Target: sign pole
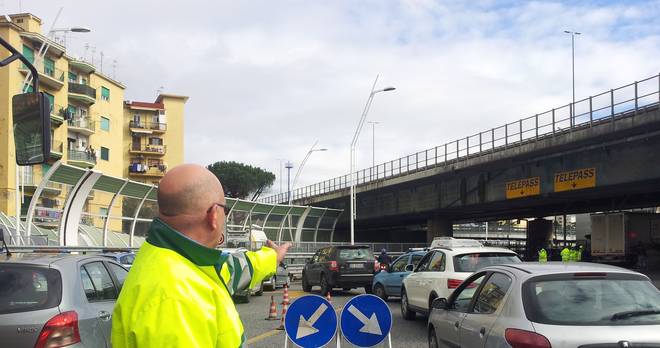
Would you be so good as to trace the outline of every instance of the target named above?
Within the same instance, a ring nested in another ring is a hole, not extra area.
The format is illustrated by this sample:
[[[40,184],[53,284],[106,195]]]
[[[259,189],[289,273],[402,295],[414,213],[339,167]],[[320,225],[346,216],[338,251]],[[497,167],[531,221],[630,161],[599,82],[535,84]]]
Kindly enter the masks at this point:
[[[388,336],[388,344],[389,348],[392,348],[391,333],[389,333]]]

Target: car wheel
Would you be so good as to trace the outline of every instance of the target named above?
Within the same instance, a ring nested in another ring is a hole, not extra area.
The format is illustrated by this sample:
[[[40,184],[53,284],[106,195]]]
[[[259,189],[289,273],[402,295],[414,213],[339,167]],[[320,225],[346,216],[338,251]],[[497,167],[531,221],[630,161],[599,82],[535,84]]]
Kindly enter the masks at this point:
[[[379,297],[385,301],[387,301],[388,297],[383,286],[379,283],[378,283],[374,286],[373,290],[375,295]]]
[[[401,313],[404,319],[409,320],[414,320],[416,315],[416,313],[412,311],[409,307],[407,294],[406,294],[405,290],[402,290],[401,299]]]
[[[308,282],[307,278],[305,274],[303,274],[302,279],[302,287],[304,292],[311,292],[312,288],[312,287]]]
[[[365,291],[367,294],[371,294],[373,292],[372,285],[368,285],[364,287]]]
[[[326,275],[321,275],[320,283],[321,289],[321,295],[323,296],[327,296],[332,290],[325,276]]]
[[[429,331],[428,341],[429,345],[429,348],[439,348],[437,337],[433,328],[432,327]]]

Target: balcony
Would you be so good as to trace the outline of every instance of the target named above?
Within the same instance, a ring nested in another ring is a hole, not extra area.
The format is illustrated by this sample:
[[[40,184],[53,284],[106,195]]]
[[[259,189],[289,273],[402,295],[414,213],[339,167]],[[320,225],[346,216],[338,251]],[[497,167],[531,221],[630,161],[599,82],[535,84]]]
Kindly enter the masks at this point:
[[[96,70],[95,66],[90,63],[87,62],[82,60],[73,59],[69,61],[69,67],[72,68],[76,69],[81,72],[88,74],[92,73]]]
[[[51,65],[44,64],[43,60],[36,60],[31,64],[35,67],[39,74],[39,79],[40,83],[57,90],[61,89],[64,85],[65,77],[65,72]],[[27,74],[29,71],[25,65],[21,64],[19,71],[24,74]]]
[[[96,163],[96,157],[90,153],[85,151],[73,150],[68,150],[68,163],[82,168],[89,168],[93,167]]]
[[[130,176],[139,177],[159,177],[159,178],[164,176],[167,168],[163,165],[154,166],[150,167],[145,164],[139,163],[133,163],[128,167],[128,171]]]
[[[67,122],[69,130],[75,132],[83,134],[88,136],[95,133],[95,121],[87,117],[82,117],[78,118],[70,119]]]
[[[134,121],[130,121],[130,125],[129,126],[131,131],[137,133],[164,133],[167,129],[167,123],[145,122],[140,121],[138,122]]]
[[[25,172],[24,181],[22,181],[25,188],[26,192],[30,193],[34,193],[36,189],[42,181],[41,176],[34,175],[34,171],[30,170]],[[62,184],[49,181],[45,185],[42,191],[43,195],[52,197],[53,196],[59,196],[62,191]]]
[[[136,144],[132,144],[129,151],[131,154],[135,154],[156,155],[161,156],[166,154],[166,145],[150,145]]]
[[[59,141],[56,141],[51,139],[51,143],[50,156],[51,159],[61,159],[63,155],[63,142]]]
[[[55,127],[56,128],[63,124],[65,119],[69,119],[72,118],[72,115],[68,115],[68,112],[66,108],[62,106],[58,105],[54,105],[51,109],[50,117],[51,121],[51,125]]]
[[[78,101],[86,104],[87,105],[93,105],[96,101],[96,90],[88,85],[71,82],[69,82],[68,87],[68,94],[70,99]]]

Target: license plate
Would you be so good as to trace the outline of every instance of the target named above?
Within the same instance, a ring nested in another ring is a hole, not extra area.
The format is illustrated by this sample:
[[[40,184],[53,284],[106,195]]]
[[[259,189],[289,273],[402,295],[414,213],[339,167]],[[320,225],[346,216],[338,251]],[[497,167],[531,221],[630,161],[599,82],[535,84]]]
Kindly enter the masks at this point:
[[[363,265],[361,264],[350,264],[349,268],[363,268]]]

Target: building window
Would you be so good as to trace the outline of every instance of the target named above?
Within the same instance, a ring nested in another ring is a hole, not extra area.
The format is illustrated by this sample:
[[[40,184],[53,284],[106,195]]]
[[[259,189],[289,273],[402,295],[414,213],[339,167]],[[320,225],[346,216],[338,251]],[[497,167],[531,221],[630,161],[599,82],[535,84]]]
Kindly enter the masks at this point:
[[[100,126],[101,130],[108,131],[110,131],[110,120],[107,118],[102,116],[101,119]]]
[[[104,160],[109,161],[109,149],[104,147],[101,147],[101,159]]]
[[[104,217],[108,215],[108,209],[106,208],[100,207],[99,210],[99,214]]]
[[[101,99],[105,101],[109,101],[110,97],[110,90],[107,88],[102,86],[101,89]]]
[[[53,95],[46,92],[43,92],[47,97],[49,101],[50,105],[50,112],[52,113],[54,109],[54,97]]]
[[[76,83],[77,83],[78,79],[78,75],[72,72],[69,72],[68,75],[69,82]]]
[[[163,144],[163,139],[161,138],[160,138],[153,137],[149,138],[149,145],[157,145],[162,146]]]
[[[30,63],[34,63],[34,50],[31,48],[25,45],[23,45],[23,55]]]
[[[55,66],[55,62],[51,59],[46,57],[44,60],[44,73],[49,76],[53,77],[54,75]]]

